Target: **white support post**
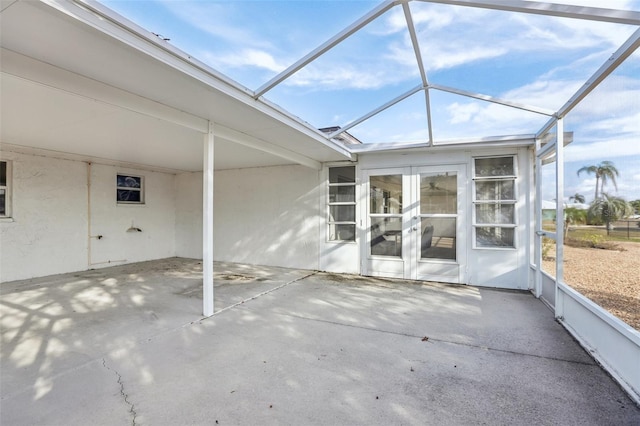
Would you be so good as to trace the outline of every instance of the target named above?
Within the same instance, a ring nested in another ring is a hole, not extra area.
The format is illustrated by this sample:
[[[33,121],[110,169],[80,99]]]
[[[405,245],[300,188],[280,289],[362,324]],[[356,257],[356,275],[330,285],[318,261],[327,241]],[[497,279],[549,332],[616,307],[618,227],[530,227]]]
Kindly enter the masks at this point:
[[[214,124],[210,121],[208,125],[208,133],[204,136],[203,151],[203,315],[206,317],[212,316],[214,312],[213,259],[213,216],[214,194]]]
[[[564,127],[564,119],[558,118],[556,125],[557,138],[556,142],[556,235],[556,287],[555,318],[564,318],[563,300],[564,294],[561,294],[558,283],[564,282],[563,271],[564,226]]]
[[[536,137],[534,157],[535,155],[535,189],[535,203],[534,210],[535,208],[534,241],[534,255],[536,267],[534,288],[536,297],[539,298],[542,296],[542,244],[543,240],[542,229],[542,219],[541,215],[542,205],[542,171],[542,161],[538,153],[541,147],[541,139]]]

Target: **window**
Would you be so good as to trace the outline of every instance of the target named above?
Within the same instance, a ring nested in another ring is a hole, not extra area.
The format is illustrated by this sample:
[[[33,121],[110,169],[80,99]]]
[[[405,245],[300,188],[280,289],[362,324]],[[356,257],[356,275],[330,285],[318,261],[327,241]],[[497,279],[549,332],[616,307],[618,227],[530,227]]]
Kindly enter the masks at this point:
[[[133,176],[131,175],[117,174],[117,187],[116,191],[117,195],[117,204],[144,204],[144,178],[140,176]]]
[[[7,161],[0,161],[0,217],[11,217],[10,204],[10,193],[11,171],[11,162]]]
[[[515,248],[516,210],[516,169],[513,155],[503,157],[479,158],[474,159],[474,217],[475,247],[480,248]]]
[[[328,205],[328,241],[355,241],[356,225],[355,217],[356,205],[356,191],[355,166],[349,166],[345,167],[329,167]]]

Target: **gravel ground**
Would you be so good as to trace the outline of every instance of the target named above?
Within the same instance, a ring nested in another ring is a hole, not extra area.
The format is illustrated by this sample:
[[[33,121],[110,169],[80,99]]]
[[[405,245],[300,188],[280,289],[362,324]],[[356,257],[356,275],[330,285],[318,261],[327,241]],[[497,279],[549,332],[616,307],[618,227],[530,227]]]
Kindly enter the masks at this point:
[[[623,251],[582,248],[564,246],[564,277],[566,283],[631,326],[640,331],[640,243],[626,242],[616,243]],[[542,265],[545,271],[555,270],[555,260],[545,260]],[[549,257],[555,257],[555,253],[551,252]]]

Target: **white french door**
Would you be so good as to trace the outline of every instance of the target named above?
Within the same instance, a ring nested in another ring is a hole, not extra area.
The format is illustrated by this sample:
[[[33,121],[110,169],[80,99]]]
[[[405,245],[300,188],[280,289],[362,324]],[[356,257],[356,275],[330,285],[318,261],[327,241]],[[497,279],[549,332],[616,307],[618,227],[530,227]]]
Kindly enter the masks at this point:
[[[464,266],[466,262],[464,206],[466,186],[465,165],[447,165],[364,170],[365,191],[368,195],[366,205],[366,222],[363,252],[363,273],[367,275],[459,283],[464,282]]]

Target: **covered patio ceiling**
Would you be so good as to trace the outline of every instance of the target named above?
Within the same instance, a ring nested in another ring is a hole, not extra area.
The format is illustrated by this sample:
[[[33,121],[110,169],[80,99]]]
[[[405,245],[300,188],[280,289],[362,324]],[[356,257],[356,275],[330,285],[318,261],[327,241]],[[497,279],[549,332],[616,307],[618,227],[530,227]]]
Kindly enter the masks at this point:
[[[319,169],[321,162],[351,159],[351,155],[343,146],[326,138],[321,132],[264,101],[256,101],[244,89],[178,50],[158,43],[155,36],[119,24],[104,14],[85,8],[81,2],[43,2],[3,1],[1,17],[2,122],[1,131],[2,149],[35,153],[125,165],[146,166],[153,169],[178,172],[202,170],[203,141],[210,121],[214,122],[216,141],[215,168],[221,169],[290,164],[300,164]]]
[[[121,15],[98,2],[82,0],[47,0],[40,2],[2,0],[1,24],[2,116],[1,136],[4,149],[148,167],[170,171],[196,171],[202,169],[202,142],[210,121],[214,123],[216,169],[299,164],[319,169],[321,162],[355,159],[357,152],[454,144],[529,144],[558,118],[567,113],[640,45],[640,12],[528,1],[414,0],[384,1],[354,18],[335,14],[331,28],[347,20],[350,24],[331,34],[286,66],[272,66],[262,79],[227,68],[213,49],[203,62],[186,53],[197,34],[177,31],[175,43],[156,33],[154,13],[139,17],[131,7],[150,7],[143,2],[109,2]],[[466,50],[480,49],[473,39],[480,28],[490,34],[488,50],[507,50],[500,38],[554,40],[524,61],[525,51],[511,56],[471,60],[467,69],[450,65]],[[364,51],[365,41],[388,41],[390,24],[398,35],[395,54],[402,58],[403,68],[380,70],[384,63],[397,61],[388,50]],[[583,35],[595,34],[607,42],[578,51],[562,30],[576,25]],[[515,80],[522,67],[538,67],[541,74],[535,81],[514,83],[508,91],[490,82]],[[332,72],[353,73],[352,83],[332,87],[333,75],[311,87],[315,76]],[[461,20],[470,30],[455,34],[438,34],[438,27],[446,27],[448,18]],[[540,21],[513,20],[514,33],[505,35],[493,27],[512,17],[533,16]],[[336,140],[346,130],[366,144],[346,147]],[[234,2],[240,13],[257,13],[258,3]],[[286,22],[292,40],[308,22]],[[179,3],[186,13],[200,11],[190,2]],[[567,78],[543,78],[569,69]],[[338,125],[329,136],[316,129]],[[403,76],[386,81],[382,74]],[[215,2],[196,2],[199,9]],[[127,18],[143,21],[144,29]],[[325,35],[319,35],[306,32],[312,40]],[[538,89],[524,93],[527,84]],[[380,82],[367,82],[367,75]],[[213,46],[217,40],[203,40]],[[239,55],[252,53],[241,49]],[[214,19],[203,13],[202,19]]]

